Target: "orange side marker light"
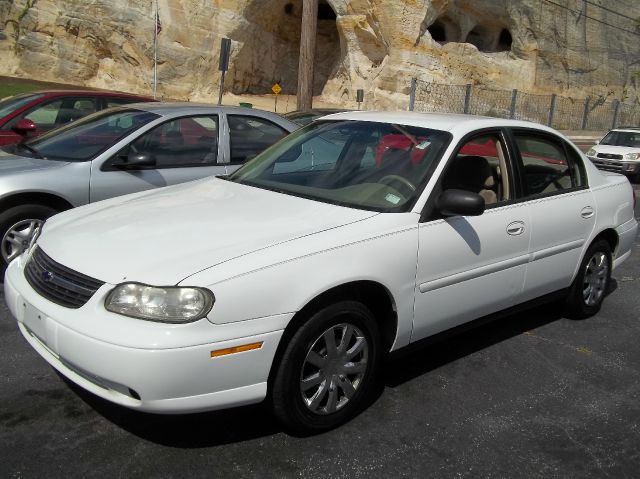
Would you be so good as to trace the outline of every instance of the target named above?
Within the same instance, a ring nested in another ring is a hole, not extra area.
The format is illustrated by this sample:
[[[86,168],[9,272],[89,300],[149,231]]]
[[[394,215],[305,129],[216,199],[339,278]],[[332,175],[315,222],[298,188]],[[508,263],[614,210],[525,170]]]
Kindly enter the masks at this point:
[[[228,355],[247,351],[259,349],[262,347],[263,343],[262,341],[260,342],[252,343],[233,347],[221,349],[219,350],[211,351],[211,357],[214,358]]]

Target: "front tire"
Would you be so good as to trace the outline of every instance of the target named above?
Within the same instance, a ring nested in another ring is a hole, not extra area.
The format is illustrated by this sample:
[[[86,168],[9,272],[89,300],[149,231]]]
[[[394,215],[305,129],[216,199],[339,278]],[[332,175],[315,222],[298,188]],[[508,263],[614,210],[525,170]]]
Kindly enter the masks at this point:
[[[325,307],[314,314],[295,333],[287,345],[274,378],[271,397],[274,413],[288,430],[296,434],[312,434],[331,429],[347,421],[365,406],[373,391],[381,356],[380,336],[378,326],[373,315],[367,307],[357,301],[342,301]]]
[[[13,207],[8,209],[0,214],[0,271],[4,272],[9,263],[25,251],[28,247],[32,237],[37,227],[41,226],[45,220],[58,212],[50,207],[34,204],[27,204]]]
[[[604,240],[598,240],[589,247],[584,257],[577,275],[570,289],[566,302],[567,316],[574,319],[584,319],[594,315],[599,311],[610,284],[612,265],[612,259],[611,248],[608,242]]]

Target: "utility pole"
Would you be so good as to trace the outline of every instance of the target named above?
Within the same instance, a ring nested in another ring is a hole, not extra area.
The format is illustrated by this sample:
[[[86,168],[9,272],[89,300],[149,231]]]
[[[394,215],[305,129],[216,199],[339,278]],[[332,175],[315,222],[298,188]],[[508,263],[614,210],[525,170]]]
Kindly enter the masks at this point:
[[[303,6],[301,26],[300,54],[299,61],[297,93],[297,110],[307,110],[312,108],[314,67],[316,38],[318,6],[318,0],[303,0]]]

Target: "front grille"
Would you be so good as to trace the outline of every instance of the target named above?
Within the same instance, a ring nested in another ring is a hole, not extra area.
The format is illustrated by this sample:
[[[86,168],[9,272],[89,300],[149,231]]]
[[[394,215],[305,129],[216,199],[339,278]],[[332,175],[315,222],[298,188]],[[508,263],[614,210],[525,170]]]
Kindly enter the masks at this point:
[[[601,153],[597,153],[597,157],[600,158],[609,159],[620,160],[623,158],[621,154],[615,154]]]
[[[604,170],[616,172],[622,172],[624,167],[623,162],[602,160],[598,158],[591,158],[593,164],[598,168]]]
[[[41,295],[54,303],[67,307],[77,309],[84,305],[91,297],[104,283],[95,279],[72,270],[58,263],[52,259],[36,246],[25,268],[25,276],[30,285]]]

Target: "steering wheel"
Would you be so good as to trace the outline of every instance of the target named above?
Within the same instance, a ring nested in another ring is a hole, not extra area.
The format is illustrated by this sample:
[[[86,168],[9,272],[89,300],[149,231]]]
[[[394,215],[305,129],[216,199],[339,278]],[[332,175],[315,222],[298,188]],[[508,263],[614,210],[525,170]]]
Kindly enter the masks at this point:
[[[416,191],[416,187],[410,181],[403,177],[398,175],[393,174],[389,174],[379,179],[377,183],[386,184],[393,187],[394,182],[396,185],[400,184],[402,189],[408,190],[409,195]]]

